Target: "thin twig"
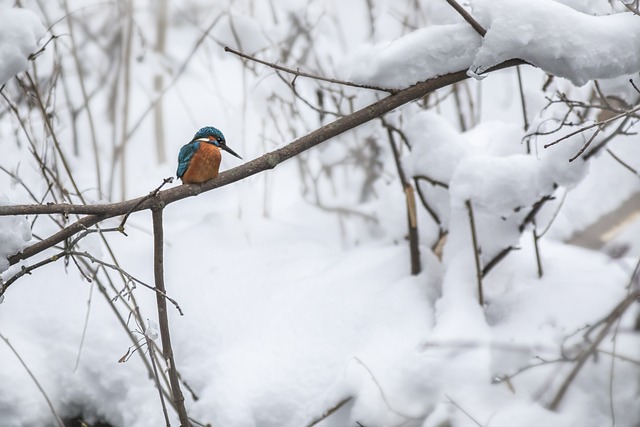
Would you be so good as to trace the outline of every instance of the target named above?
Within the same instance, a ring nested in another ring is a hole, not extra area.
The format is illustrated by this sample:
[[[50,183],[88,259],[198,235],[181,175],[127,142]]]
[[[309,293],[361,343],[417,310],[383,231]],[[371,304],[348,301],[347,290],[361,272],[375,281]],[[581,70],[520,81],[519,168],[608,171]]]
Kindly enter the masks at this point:
[[[471,232],[473,249],[474,253],[474,258],[476,270],[477,285],[478,291],[478,297],[479,305],[482,306],[484,305],[483,289],[482,282],[483,272],[481,266],[479,252],[478,241],[476,232],[476,228],[472,204],[470,200],[466,200],[465,202],[468,212]]]
[[[450,188],[448,184],[441,181],[439,181],[424,175],[416,175],[413,177],[417,180],[422,180],[426,181],[432,185],[433,186],[437,186],[446,189]]]
[[[67,20],[67,24],[70,37],[71,47],[71,55],[72,55],[78,82],[80,87],[80,91],[85,105],[91,138],[96,176],[96,181],[99,194],[103,196],[102,187],[102,180],[97,135],[95,124],[85,81],[87,74],[82,68],[85,64],[80,58],[80,53],[77,47],[76,38],[74,35],[74,21],[71,17],[68,1],[64,0],[63,3],[65,14],[69,16]]]
[[[416,416],[405,414],[399,411],[392,407],[380,383],[376,377],[371,369],[358,357],[354,355],[353,360],[355,361],[366,370],[374,384],[375,384],[378,390],[383,401],[387,407],[388,410],[397,415],[404,418],[411,420],[418,420],[424,417],[420,415]]]
[[[133,345],[137,348],[138,344],[138,341],[128,327],[128,323],[120,312],[116,307],[111,297],[108,293],[106,288],[99,276],[95,276],[94,282],[98,287],[98,289],[111,309],[118,322],[122,327],[126,334],[130,339]],[[151,363],[142,351],[136,353],[138,353],[143,363],[147,370],[149,377],[155,379]],[[127,301],[120,299],[125,306],[128,312],[135,315],[139,313],[139,309],[129,306]],[[79,262],[83,264],[89,270],[89,261],[84,258],[79,258]],[[158,389],[162,389],[166,397],[169,397],[168,393],[164,390],[159,382],[155,382]],[[110,276],[105,272],[106,279],[111,283],[111,287],[115,290],[115,286],[111,282]],[[161,377],[166,380],[164,375]],[[136,316],[137,319],[142,317]],[[169,402],[173,405],[172,401]]]
[[[448,4],[454,8],[473,28],[482,38],[486,35],[486,30],[461,6],[454,0],[446,0]]]
[[[158,192],[162,189],[163,186],[169,183],[172,183],[174,179],[173,177],[169,177],[164,179],[162,184],[160,184],[157,188],[150,192],[147,196],[140,198],[138,202],[131,207],[125,214],[118,228],[119,231],[126,235],[128,235],[124,231],[124,227],[126,222],[128,218],[136,209],[138,207],[147,200],[157,196]]]
[[[176,72],[173,75],[172,79],[157,95],[155,99],[148,105],[128,131],[125,137],[126,139],[130,139],[135,132],[142,126],[147,115],[151,112],[155,110],[155,106],[161,101],[163,97],[178,81],[186,70],[191,60],[200,47],[208,37],[210,33],[224,15],[222,14],[216,14],[216,16],[209,26],[204,30],[199,38]]]
[[[604,126],[598,126],[594,133],[591,136],[587,141],[575,155],[569,159],[569,162],[572,162],[582,155],[594,140],[604,128]]]
[[[146,342],[149,353],[151,363],[152,367],[157,390],[158,391],[166,426],[171,427],[171,423],[169,417],[165,401],[162,387],[160,387],[160,379],[156,362],[155,353],[155,348],[153,340],[149,337],[148,333],[148,329],[143,322],[140,326]],[[136,310],[137,317],[140,318],[140,314],[138,310]]]
[[[452,404],[465,415],[478,426],[481,427],[486,427],[482,424],[472,416],[458,404],[448,395],[445,394],[445,396],[449,401]]]
[[[516,70],[518,82],[521,104],[523,119],[523,126],[525,131],[528,129],[529,125],[527,114],[526,103],[522,78],[521,73],[520,66],[515,66]]]
[[[511,374],[503,374],[501,373],[495,376],[492,380],[492,384],[499,384],[503,382],[510,384],[513,379],[523,373],[535,368],[552,364],[566,362],[571,362],[572,360],[565,357],[562,357],[554,359],[544,359],[538,356],[535,356],[535,359],[539,361],[538,363],[531,363],[520,368]],[[511,387],[510,385],[507,386]]]
[[[535,225],[535,221],[533,222],[534,226],[532,231],[535,254],[537,267],[538,278],[542,278],[543,274],[543,271],[541,258],[539,246],[539,237],[537,233],[537,229]]]
[[[618,156],[611,151],[611,150],[607,148],[606,151],[615,160],[628,170],[634,174],[635,176],[640,177],[640,173],[634,168],[624,161]]]
[[[156,287],[151,286],[127,272],[117,265],[106,262],[99,259],[87,252],[82,252],[66,249],[34,264],[27,266],[23,266],[21,270],[5,282],[0,289],[0,296],[4,294],[9,287],[22,276],[29,274],[33,271],[43,266],[67,257],[78,257],[85,258],[91,262],[118,272],[130,281],[138,284],[156,292],[157,296],[165,299],[172,303],[179,313],[183,315],[180,305],[172,298]],[[132,290],[128,289],[129,293]]]
[[[554,199],[553,195],[545,195],[533,205],[532,209],[527,215],[519,226],[519,231],[522,233],[528,224],[532,223],[535,219],[536,216],[545,204],[545,203]]]
[[[613,130],[609,135],[604,138],[595,146],[588,152],[584,154],[583,159],[587,160],[595,155],[618,135],[624,133],[624,129],[627,125],[631,118],[631,116],[626,116],[621,122],[616,129]]]
[[[76,362],[73,371],[75,373],[79,367],[82,351],[84,344],[88,327],[90,313],[91,311],[91,305],[94,287],[92,283],[89,287],[89,296],[87,301],[87,305],[85,317],[77,355],[76,358]]]
[[[354,398],[350,396],[341,400],[334,405],[330,408],[325,411],[306,426],[309,427],[313,427],[333,414],[350,401]]]
[[[483,267],[482,272],[482,277],[484,277],[501,261],[512,251],[518,249],[518,247],[512,246],[508,246],[502,250]]]
[[[591,129],[595,127],[599,127],[610,123],[621,118],[627,117],[639,111],[640,111],[640,105],[633,109],[609,118],[605,120],[599,121],[583,127],[564,136],[556,140],[546,144],[542,147],[547,148],[556,144],[564,140],[581,133]]]
[[[620,318],[626,311],[640,296],[640,291],[634,291],[619,303],[605,318],[602,328],[589,347],[582,352],[578,358],[575,365],[561,386],[553,399],[549,405],[549,410],[557,410],[565,395],[573,381],[589,358],[591,356],[596,353],[598,347],[618,318]]]
[[[525,217],[518,228],[519,232],[522,233],[528,224],[535,223],[536,216],[547,201],[554,200],[553,195],[545,195],[533,205],[532,209]],[[516,246],[508,246],[495,255],[491,260],[486,263],[482,270],[482,277],[484,277],[501,261],[512,251],[518,249]],[[538,264],[538,273],[541,274],[542,270],[538,249],[538,240],[543,236],[546,230],[539,234],[534,234],[534,243],[536,251],[536,255]],[[553,218],[549,225],[553,222]]]
[[[133,0],[124,0],[122,3],[124,4],[123,13],[126,14],[126,28],[121,36],[121,42],[123,43],[121,65],[123,69],[120,71],[123,81],[122,91],[121,91],[123,99],[119,109],[121,113],[121,124],[119,145],[114,150],[113,158],[120,161],[120,178],[121,200],[126,200],[127,170],[127,156],[129,116],[129,109],[131,93],[131,81],[132,77],[131,68],[131,56],[133,40],[133,33],[134,13]]]
[[[292,74],[295,76],[294,80],[300,77],[305,77],[313,79],[341,85],[365,89],[368,89],[386,92],[392,94],[400,91],[397,89],[392,89],[369,85],[364,85],[352,82],[320,76],[308,73],[302,72],[298,69],[294,70],[274,63],[267,62],[233,49],[227,46],[224,47],[225,52],[232,53],[242,58],[253,61],[277,70]]]
[[[2,339],[14,354],[25,369],[32,380],[43,396],[47,403],[50,409],[55,420],[59,427],[65,427],[64,423],[56,411],[51,401],[41,385],[31,370],[26,364],[22,358],[6,337],[0,332],[0,339]]]

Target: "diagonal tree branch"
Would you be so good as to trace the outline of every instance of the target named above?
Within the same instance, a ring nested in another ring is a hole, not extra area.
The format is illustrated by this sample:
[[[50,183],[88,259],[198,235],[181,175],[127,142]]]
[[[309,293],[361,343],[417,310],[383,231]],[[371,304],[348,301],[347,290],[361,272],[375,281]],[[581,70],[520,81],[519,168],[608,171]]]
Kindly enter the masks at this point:
[[[436,90],[464,80],[468,78],[466,70],[456,72],[436,77],[417,84],[375,102],[347,116],[342,117],[280,148],[261,156],[242,165],[222,173],[215,179],[202,184],[182,185],[160,192],[154,197],[145,196],[117,203],[94,205],[57,204],[0,206],[0,216],[39,214],[84,214],[88,215],[62,230],[10,257],[9,261],[12,265],[39,253],[81,231],[109,218],[134,212],[156,208],[230,184],[264,171],[272,169],[281,163],[317,145]],[[492,68],[488,72],[523,64],[521,60],[513,59]]]
[[[454,8],[474,29],[482,38],[486,35],[486,30],[459,4],[454,0],[446,0],[448,4]]]

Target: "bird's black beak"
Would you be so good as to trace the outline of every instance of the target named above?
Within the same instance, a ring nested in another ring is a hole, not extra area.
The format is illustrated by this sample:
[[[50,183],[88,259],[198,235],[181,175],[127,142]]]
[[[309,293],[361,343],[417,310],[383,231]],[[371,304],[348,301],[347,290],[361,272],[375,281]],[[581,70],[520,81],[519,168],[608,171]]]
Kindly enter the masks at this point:
[[[242,159],[242,157],[235,152],[225,144],[220,144],[220,148],[228,152],[234,156],[240,159]]]

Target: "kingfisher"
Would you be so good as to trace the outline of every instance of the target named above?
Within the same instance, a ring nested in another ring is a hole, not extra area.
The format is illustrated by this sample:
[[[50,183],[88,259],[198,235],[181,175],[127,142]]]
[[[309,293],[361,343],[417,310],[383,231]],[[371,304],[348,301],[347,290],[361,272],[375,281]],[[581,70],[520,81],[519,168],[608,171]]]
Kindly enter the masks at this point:
[[[211,126],[207,126],[200,129],[194,136],[192,140],[181,148],[178,157],[177,177],[181,179],[183,184],[200,183],[208,181],[217,177],[221,160],[221,149],[226,151],[238,158],[243,159],[239,155],[226,145],[226,141],[224,136],[221,131]]]

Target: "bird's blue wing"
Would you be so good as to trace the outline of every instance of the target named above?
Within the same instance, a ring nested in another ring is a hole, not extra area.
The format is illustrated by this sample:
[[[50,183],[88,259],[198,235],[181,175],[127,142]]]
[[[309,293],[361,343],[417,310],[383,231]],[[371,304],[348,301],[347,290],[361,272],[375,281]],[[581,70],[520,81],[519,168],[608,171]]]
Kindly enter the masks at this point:
[[[178,166],[176,174],[178,178],[182,177],[186,171],[193,156],[197,151],[199,149],[200,143],[199,141],[194,141],[190,143],[183,146],[180,151],[178,157]]]

